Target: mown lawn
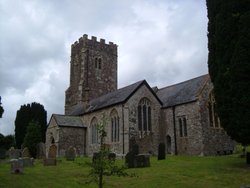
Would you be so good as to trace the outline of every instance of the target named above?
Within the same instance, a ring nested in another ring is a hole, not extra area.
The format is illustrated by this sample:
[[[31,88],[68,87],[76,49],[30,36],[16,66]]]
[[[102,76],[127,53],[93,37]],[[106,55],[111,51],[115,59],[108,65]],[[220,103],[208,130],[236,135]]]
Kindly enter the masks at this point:
[[[232,155],[228,156],[206,157],[176,156],[167,156],[167,160],[158,161],[155,157],[151,157],[151,167],[136,169],[128,169],[127,172],[131,173],[135,173],[138,177],[104,177],[105,183],[104,187],[109,188],[115,187],[122,188],[165,188],[170,187],[189,188],[214,188],[218,187],[233,188],[239,188],[242,186],[250,185],[250,166],[246,166],[246,161],[236,155]],[[0,164],[0,188],[38,188],[42,187],[47,188],[64,188],[71,187],[75,188],[82,187],[86,188],[97,187],[94,183],[89,185],[85,184],[89,168],[84,162],[91,160],[90,158],[77,158],[75,162],[72,162],[61,159],[56,166],[43,166],[42,161],[36,160],[34,167],[25,168],[23,175],[15,175],[10,173],[10,164],[2,162]],[[116,160],[120,165],[125,162],[121,160]],[[83,165],[79,165],[80,162]]]

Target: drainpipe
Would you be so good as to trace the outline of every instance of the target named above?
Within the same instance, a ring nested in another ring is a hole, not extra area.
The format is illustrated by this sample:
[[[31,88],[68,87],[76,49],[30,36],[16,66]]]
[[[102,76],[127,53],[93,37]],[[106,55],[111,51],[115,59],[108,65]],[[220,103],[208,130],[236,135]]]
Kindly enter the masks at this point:
[[[176,120],[175,115],[175,106],[172,107],[173,115],[173,121],[174,131],[174,135],[175,149],[175,155],[179,154],[178,153],[177,148],[176,132],[176,123],[175,118]]]

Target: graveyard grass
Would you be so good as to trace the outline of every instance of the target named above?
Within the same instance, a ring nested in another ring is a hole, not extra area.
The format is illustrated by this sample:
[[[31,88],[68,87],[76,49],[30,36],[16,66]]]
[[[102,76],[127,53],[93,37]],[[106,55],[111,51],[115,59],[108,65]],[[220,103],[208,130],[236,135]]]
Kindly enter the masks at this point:
[[[233,155],[212,157],[178,156],[167,156],[165,160],[158,161],[156,157],[150,157],[151,167],[132,169],[127,170],[128,173],[135,173],[137,177],[104,177],[104,187],[109,188],[115,187],[124,188],[130,187],[135,188],[141,187],[146,188],[163,188],[167,187],[192,188],[209,187],[213,188],[220,187],[234,188],[232,187],[250,186],[250,166],[246,166],[246,159],[238,157],[240,156],[235,154]],[[38,188],[42,187],[47,188],[63,188],[72,187],[76,188],[84,187],[89,188],[99,187],[95,184],[85,184],[89,170],[89,167],[84,163],[92,159],[84,157],[82,158],[78,158],[74,161],[67,161],[63,158],[59,158],[56,166],[43,166],[42,160],[36,160],[34,167],[26,167],[22,175],[10,174],[10,164],[0,161],[0,188],[31,188],[35,187]],[[117,160],[116,162],[120,165],[124,164],[124,160]]]

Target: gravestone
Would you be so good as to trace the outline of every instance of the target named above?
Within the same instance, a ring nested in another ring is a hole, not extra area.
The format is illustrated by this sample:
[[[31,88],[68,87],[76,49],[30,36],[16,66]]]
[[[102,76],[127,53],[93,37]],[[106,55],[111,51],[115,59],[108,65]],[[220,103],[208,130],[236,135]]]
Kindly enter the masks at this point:
[[[56,158],[57,150],[57,146],[54,144],[53,144],[49,147],[48,158]]]
[[[35,156],[39,159],[42,159],[46,157],[46,155],[45,144],[41,142],[37,144],[37,156]]]
[[[146,167],[150,167],[150,155],[148,154],[138,154],[140,155],[136,155],[135,158],[135,167],[137,168]]]
[[[18,159],[21,155],[21,153],[19,149],[14,149],[14,147],[11,147],[9,150],[9,158],[12,159]]]
[[[23,167],[32,167],[34,163],[34,159],[32,158],[25,157],[23,158],[19,158],[19,160],[23,163]]]
[[[23,161],[18,159],[12,159],[10,160],[11,168],[11,173],[16,174],[22,174],[23,172]]]
[[[65,154],[66,160],[70,161],[74,161],[76,156],[76,152],[75,148],[73,148],[72,146],[68,148],[68,151],[67,149]]]
[[[250,164],[250,152],[247,152],[246,155],[246,162],[249,166]]]
[[[30,157],[30,153],[28,148],[26,147],[25,147],[22,152],[22,157],[25,158],[27,157],[28,159]]]
[[[52,144],[49,149],[48,156],[48,158],[45,158],[44,161],[44,166],[56,166],[56,160],[57,148],[55,144]]]

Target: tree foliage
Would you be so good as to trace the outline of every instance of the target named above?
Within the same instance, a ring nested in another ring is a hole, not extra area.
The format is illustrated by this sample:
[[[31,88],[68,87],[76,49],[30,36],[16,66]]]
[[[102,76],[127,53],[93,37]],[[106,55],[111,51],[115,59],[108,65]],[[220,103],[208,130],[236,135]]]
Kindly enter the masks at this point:
[[[209,19],[208,26],[208,46],[209,52],[208,61],[209,73],[214,86],[214,92],[217,105],[217,111],[219,115],[222,126],[233,139],[245,145],[250,144],[250,123],[249,119],[250,115],[250,0],[242,0],[238,1],[234,0],[207,0],[208,18]]]
[[[37,144],[42,141],[41,132],[40,127],[41,129],[41,127],[38,122],[32,121],[31,121],[28,126],[27,128],[27,132],[24,139],[24,147],[28,147],[30,153],[32,157],[36,158],[37,148]]]
[[[27,128],[30,122],[33,121],[37,122],[40,126],[40,129],[39,127],[41,134],[42,142],[45,142],[45,136],[47,125],[47,113],[44,108],[44,106],[38,103],[33,102],[33,103],[21,106],[17,113],[15,121],[15,134],[16,144],[18,148],[21,148],[21,146],[23,143]]]
[[[0,117],[1,119],[4,112],[4,110],[2,106],[1,105],[2,105],[1,100],[1,95],[0,97]]]
[[[9,135],[5,136],[0,133],[0,147],[1,149],[5,149],[7,150],[11,148],[13,145],[13,147],[15,146],[15,142],[14,135]]]

